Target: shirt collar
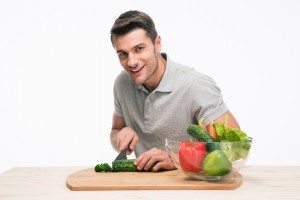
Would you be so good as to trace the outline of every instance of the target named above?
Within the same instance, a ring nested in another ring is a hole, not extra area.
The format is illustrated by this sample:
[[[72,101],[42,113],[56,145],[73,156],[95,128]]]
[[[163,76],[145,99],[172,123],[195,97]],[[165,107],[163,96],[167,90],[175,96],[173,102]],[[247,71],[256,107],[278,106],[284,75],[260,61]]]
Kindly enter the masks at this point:
[[[176,70],[175,63],[171,60],[167,54],[163,53],[162,54],[162,55],[167,61],[166,69],[162,78],[158,86],[154,91],[163,92],[171,92],[172,90],[173,83]],[[142,91],[149,93],[149,91],[141,84],[135,85],[136,89],[144,90]]]

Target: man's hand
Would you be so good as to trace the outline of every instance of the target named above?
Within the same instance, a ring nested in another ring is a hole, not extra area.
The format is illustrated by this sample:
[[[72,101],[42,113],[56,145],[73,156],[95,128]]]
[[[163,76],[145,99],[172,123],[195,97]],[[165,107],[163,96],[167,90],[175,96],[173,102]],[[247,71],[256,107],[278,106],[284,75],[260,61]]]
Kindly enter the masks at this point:
[[[140,171],[142,169],[147,170],[156,163],[157,164],[153,167],[153,171],[157,171],[160,169],[164,169],[168,170],[175,169],[175,167],[168,153],[165,151],[155,148],[152,149],[143,153],[137,158],[136,158],[134,163]]]
[[[121,151],[126,149],[126,153],[129,154],[131,154],[135,148],[138,141],[138,137],[137,134],[132,128],[128,127],[125,127],[119,131],[116,136],[115,140],[117,148]]]
[[[121,151],[125,149],[127,150],[126,154],[130,155],[135,148],[138,141],[138,137],[136,132],[131,128],[126,126],[125,122],[123,118],[118,116],[114,114],[113,117],[113,121],[112,128],[110,136],[111,141],[112,145],[117,152]]]

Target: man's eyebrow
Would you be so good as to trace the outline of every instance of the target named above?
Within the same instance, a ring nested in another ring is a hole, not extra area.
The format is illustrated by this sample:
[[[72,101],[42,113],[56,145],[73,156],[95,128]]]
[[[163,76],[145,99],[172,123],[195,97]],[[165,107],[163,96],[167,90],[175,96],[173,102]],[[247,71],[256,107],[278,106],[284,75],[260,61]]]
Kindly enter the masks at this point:
[[[137,48],[136,47],[145,45],[145,43],[141,43],[136,45],[131,49]]]
[[[119,50],[115,51],[118,53],[125,52],[123,50]]]
[[[147,44],[144,43],[140,43],[136,45],[131,48],[132,49],[134,49],[140,46],[143,46]],[[123,52],[127,52],[121,49],[116,51],[118,53]]]

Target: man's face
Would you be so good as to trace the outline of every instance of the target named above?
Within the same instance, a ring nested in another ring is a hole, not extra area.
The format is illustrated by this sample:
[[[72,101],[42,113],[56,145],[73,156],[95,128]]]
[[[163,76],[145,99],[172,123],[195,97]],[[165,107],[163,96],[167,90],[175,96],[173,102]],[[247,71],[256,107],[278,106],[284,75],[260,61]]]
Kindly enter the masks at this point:
[[[160,53],[161,47],[160,43],[160,39],[161,38],[157,37],[154,44],[152,42],[150,38],[143,29],[135,29],[130,32],[124,35],[113,38],[113,43],[118,55],[120,62],[122,66],[127,72],[133,80],[135,84],[145,84],[149,83],[153,80],[155,80],[155,76],[158,66],[158,61],[157,57]]]

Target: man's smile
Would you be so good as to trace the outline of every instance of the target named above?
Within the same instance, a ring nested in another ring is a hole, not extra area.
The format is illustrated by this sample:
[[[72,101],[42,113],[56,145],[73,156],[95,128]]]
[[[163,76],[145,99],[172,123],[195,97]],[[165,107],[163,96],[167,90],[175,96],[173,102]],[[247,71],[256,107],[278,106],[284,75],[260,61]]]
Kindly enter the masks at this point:
[[[138,67],[130,69],[130,72],[135,75],[141,71],[144,67],[143,65],[142,67]]]

